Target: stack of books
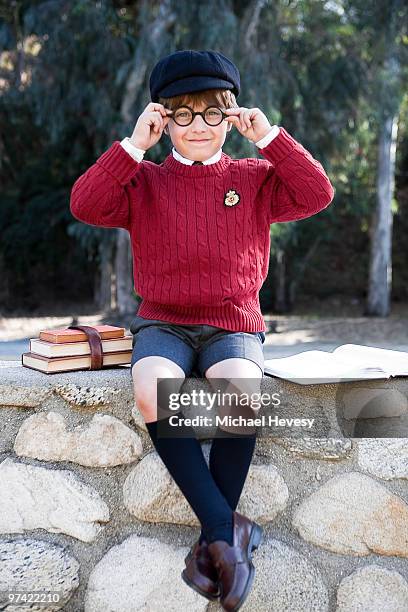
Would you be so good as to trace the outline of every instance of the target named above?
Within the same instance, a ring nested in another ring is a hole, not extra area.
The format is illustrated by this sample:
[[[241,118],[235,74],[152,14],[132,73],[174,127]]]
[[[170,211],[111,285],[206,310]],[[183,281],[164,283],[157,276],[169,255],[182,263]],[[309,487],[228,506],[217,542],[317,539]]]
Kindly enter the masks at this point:
[[[91,366],[91,347],[85,331],[66,328],[58,328],[41,331],[38,338],[30,338],[29,351],[22,354],[22,366],[41,371],[47,374],[77,370],[89,370]],[[103,360],[103,368],[117,366],[130,365],[132,353],[132,336],[125,336],[125,328],[108,325],[97,325],[92,326],[99,334],[101,340]]]

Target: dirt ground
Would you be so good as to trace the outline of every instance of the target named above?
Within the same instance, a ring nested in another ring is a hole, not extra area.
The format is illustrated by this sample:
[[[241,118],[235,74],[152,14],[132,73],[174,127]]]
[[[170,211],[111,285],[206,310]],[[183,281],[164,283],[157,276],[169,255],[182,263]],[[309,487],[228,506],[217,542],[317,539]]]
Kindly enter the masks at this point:
[[[270,345],[279,344],[281,345],[315,341],[348,343],[365,343],[386,342],[398,344],[408,344],[408,304],[393,304],[389,317],[368,317],[363,314],[364,305],[356,300],[333,299],[324,301],[309,301],[297,306],[296,311],[286,314],[263,313],[268,330],[265,344]],[[56,327],[64,327],[73,323],[90,325],[103,323],[124,326],[127,330],[134,315],[120,316],[115,313],[106,313],[96,312],[89,306],[84,305],[80,307],[76,306],[72,307],[63,306],[54,308],[52,315],[41,312],[32,315],[0,316],[0,341],[15,340],[37,336],[41,330]]]
[[[269,334],[267,344],[293,344],[303,342],[364,343],[368,344],[383,343],[402,345],[408,344],[408,304],[392,304],[389,316],[385,317],[364,316],[365,304],[354,299],[347,301],[337,298],[324,301],[317,301],[300,304],[294,313],[287,315],[265,315],[266,324],[276,321],[276,333]]]

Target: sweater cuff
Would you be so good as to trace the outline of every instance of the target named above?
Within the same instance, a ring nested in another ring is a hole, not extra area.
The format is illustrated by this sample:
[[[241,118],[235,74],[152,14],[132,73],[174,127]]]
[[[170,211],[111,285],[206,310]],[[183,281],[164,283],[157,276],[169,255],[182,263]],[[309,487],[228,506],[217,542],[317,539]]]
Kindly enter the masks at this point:
[[[257,147],[261,148],[265,148],[279,133],[280,129],[278,125],[273,125],[270,131],[261,139],[255,143]]]
[[[297,141],[282,127],[280,125],[279,133],[266,147],[260,148],[260,151],[264,157],[274,165],[277,164],[290,154],[293,149],[298,145]]]
[[[120,184],[124,185],[130,182],[130,181],[136,173],[139,167],[139,163],[129,155],[121,145],[119,141],[114,141],[110,148],[97,159],[96,163],[102,167],[117,179]]]
[[[129,138],[130,137],[125,137],[120,143],[123,148],[127,151],[132,158],[136,161],[140,163],[142,160],[146,151],[142,149],[135,147],[131,142]]]

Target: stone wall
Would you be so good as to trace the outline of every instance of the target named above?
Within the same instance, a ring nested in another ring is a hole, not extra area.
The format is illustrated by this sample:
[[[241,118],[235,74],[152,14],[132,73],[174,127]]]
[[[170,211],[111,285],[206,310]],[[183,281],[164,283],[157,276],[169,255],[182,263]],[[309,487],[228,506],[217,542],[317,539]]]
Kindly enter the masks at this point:
[[[48,375],[23,367],[17,362],[2,362],[0,388],[0,593],[0,609],[21,611],[30,609],[99,612],[173,611],[186,612],[222,610],[188,588],[180,578],[185,556],[200,531],[197,520],[150,443],[141,415],[135,407],[130,368]],[[241,610],[245,612],[354,612],[407,612],[408,608],[408,412],[407,403],[408,379],[402,378],[383,381],[302,386],[265,376],[261,391],[283,394],[297,414],[315,414],[326,437],[260,437],[238,509],[264,526],[264,540],[253,556],[256,573],[253,589]],[[56,592],[59,600],[42,608],[7,606],[7,592]],[[355,410],[362,392],[371,395],[371,413],[366,420],[367,437],[345,438],[342,433],[351,422],[356,432]],[[188,378],[185,385],[186,391],[203,382]],[[391,436],[383,438],[384,423],[394,428]],[[345,428],[339,429],[339,407],[345,416]],[[209,441],[202,439],[203,450],[208,459]]]

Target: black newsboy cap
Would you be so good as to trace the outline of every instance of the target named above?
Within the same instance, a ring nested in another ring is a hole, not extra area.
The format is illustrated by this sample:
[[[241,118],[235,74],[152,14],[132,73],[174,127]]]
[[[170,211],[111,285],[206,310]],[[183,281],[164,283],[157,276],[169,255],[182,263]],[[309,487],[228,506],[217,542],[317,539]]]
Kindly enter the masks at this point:
[[[160,97],[166,98],[178,95],[210,89],[230,89],[238,97],[240,90],[240,75],[238,70],[231,60],[219,52],[211,51],[182,50],[163,57],[153,68],[149,83],[152,102],[158,102]]]

